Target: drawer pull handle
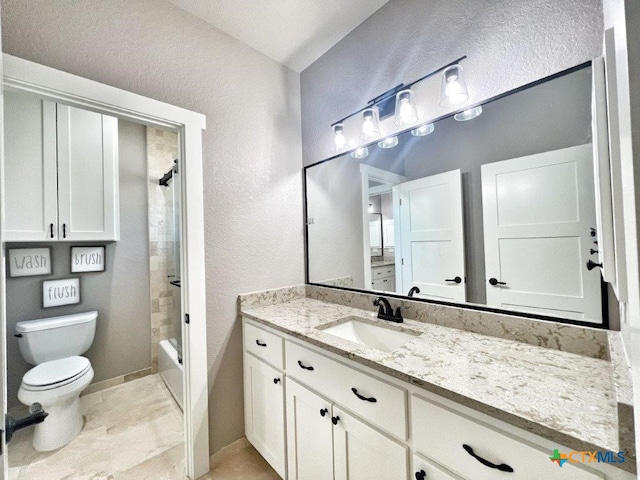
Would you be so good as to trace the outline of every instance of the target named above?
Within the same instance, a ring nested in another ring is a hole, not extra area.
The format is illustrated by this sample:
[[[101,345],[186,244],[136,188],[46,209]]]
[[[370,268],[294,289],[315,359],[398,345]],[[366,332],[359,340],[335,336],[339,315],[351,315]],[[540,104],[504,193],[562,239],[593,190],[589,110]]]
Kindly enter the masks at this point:
[[[502,464],[498,465],[494,464],[483,458],[474,453],[473,448],[465,444],[463,444],[463,447],[466,452],[473,457],[482,464],[490,468],[496,469],[500,471],[507,472],[514,472],[513,468],[506,464]]]
[[[50,225],[50,238],[54,238],[54,225],[52,222]]]
[[[274,378],[273,381],[274,384],[278,384],[281,380],[280,378]]]
[[[377,402],[377,399],[374,397],[365,397],[359,394],[356,388],[351,388],[352,392],[361,400],[366,401],[373,403]]]
[[[265,347],[268,345],[265,343],[263,343],[258,340],[256,340],[256,344],[261,347]]]
[[[337,425],[339,420],[340,420],[340,417],[338,416],[334,416],[336,417],[332,417],[332,421],[333,425]]]
[[[445,279],[445,282],[453,282],[457,284],[460,284],[462,281],[461,277],[457,276],[452,279]]]
[[[304,366],[302,362],[300,361],[297,362],[300,367],[301,368],[309,371],[313,371],[314,369],[314,367],[312,366]]]
[[[320,414],[322,417],[326,416],[327,412],[328,414],[328,409],[326,408],[322,408],[324,409],[320,409]]]
[[[420,471],[415,473],[415,479],[418,480],[426,480],[426,473],[424,470],[420,470]]]
[[[63,238],[66,238],[66,224],[63,224]]]

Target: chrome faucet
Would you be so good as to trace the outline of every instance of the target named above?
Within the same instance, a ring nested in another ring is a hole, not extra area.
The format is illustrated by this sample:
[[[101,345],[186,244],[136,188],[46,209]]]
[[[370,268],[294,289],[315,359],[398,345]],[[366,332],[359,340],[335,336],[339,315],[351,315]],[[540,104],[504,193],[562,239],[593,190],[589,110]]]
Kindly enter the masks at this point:
[[[378,314],[379,319],[385,320],[397,323],[402,323],[403,319],[401,313],[400,307],[396,307],[395,314],[389,302],[386,298],[380,296],[375,298],[372,305],[379,307]]]

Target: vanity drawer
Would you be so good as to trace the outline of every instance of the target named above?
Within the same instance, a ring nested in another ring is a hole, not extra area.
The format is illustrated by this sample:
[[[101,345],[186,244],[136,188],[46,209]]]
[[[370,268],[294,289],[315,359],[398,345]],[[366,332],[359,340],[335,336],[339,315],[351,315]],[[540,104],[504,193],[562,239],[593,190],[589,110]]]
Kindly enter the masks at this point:
[[[465,478],[476,480],[494,480],[502,478],[514,480],[539,480],[543,478],[552,478],[556,480],[595,480],[605,478],[597,472],[589,471],[567,462],[560,468],[558,464],[551,461],[550,457],[553,453],[504,432],[499,431],[460,414],[446,407],[423,399],[414,395],[412,399],[412,426],[414,449]],[[474,454],[496,465],[505,464],[513,468],[513,472],[507,472],[486,466],[463,449],[463,445],[470,446]]]
[[[297,379],[342,406],[347,408],[369,422],[385,430],[400,439],[407,440],[407,391],[335,361],[300,345],[286,340],[285,345],[287,375]],[[372,397],[375,401],[365,400]]]
[[[372,273],[372,280],[379,278],[385,278],[395,276],[395,269],[393,265],[389,266],[372,267],[371,271]]]
[[[417,454],[413,454],[413,478],[428,480],[462,480],[461,478],[439,467]],[[422,475],[423,471],[425,475]]]
[[[244,346],[245,350],[262,359],[273,366],[279,369],[283,369],[283,339],[275,334],[266,331],[258,327],[251,323],[245,321],[244,326]]]

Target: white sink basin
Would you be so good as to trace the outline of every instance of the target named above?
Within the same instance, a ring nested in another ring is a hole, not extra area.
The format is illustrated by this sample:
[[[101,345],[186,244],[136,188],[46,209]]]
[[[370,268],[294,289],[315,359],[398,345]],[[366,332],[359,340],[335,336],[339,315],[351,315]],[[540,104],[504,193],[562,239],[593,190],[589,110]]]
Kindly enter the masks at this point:
[[[390,352],[395,350],[419,336],[420,332],[408,331],[401,331],[390,328],[385,325],[372,324],[363,319],[353,316],[343,318],[338,324],[322,329],[324,332],[349,341],[364,345],[386,352]]]

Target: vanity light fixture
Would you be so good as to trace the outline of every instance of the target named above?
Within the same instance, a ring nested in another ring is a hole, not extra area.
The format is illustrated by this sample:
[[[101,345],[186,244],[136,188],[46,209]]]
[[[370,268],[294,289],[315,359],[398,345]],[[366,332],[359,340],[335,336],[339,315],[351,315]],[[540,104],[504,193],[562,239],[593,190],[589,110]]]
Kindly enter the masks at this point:
[[[344,136],[344,121],[359,114],[361,131],[360,138],[367,143],[372,142],[381,136],[380,120],[393,116],[395,125],[401,130],[418,122],[419,116],[412,86],[438,74],[442,73],[442,83],[440,105],[444,108],[448,108],[462,104],[468,100],[469,96],[462,73],[461,61],[468,57],[463,56],[407,84],[401,83],[372,99],[368,101],[366,106],[332,124],[335,145],[338,150],[350,148]],[[433,131],[433,126],[428,125],[416,128],[412,133],[417,136],[427,135]]]
[[[399,91],[396,95],[395,114],[394,124],[398,126],[408,126],[418,122],[418,114],[413,97],[414,93],[410,88]]]
[[[379,142],[377,143],[378,147],[386,149],[391,148],[392,148],[398,145],[398,137],[396,136],[391,136],[385,138]]]
[[[361,125],[362,131],[361,138],[364,140],[372,140],[378,138],[380,135],[380,128],[379,124],[378,111],[376,107],[364,109],[361,118]]]
[[[344,124],[340,123],[333,125],[335,146],[338,151],[349,148],[349,146],[344,135]]]
[[[444,108],[454,107],[462,104],[468,100],[469,96],[465,81],[462,73],[463,69],[460,65],[455,64],[446,68],[443,72],[441,86],[441,93],[440,106]]]
[[[361,147],[354,150],[356,151],[351,152],[351,156],[354,158],[359,159],[364,158],[368,156],[368,148],[366,147]]]
[[[479,116],[482,112],[482,106],[480,105],[461,112],[454,115],[454,119],[457,121],[467,121],[475,118]]]
[[[431,124],[422,125],[410,131],[413,136],[420,137],[425,136],[430,134],[433,133],[433,132],[435,128],[433,123],[429,123]]]

